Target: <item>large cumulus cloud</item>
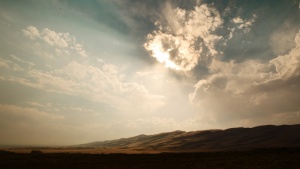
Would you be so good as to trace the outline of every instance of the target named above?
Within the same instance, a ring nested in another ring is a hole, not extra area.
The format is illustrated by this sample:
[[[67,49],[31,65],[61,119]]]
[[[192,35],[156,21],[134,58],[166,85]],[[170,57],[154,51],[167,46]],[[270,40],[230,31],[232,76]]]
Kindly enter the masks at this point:
[[[156,29],[147,35],[147,40],[144,46],[150,55],[167,67],[192,73],[195,80],[195,90],[189,96],[191,102],[196,105],[199,113],[195,116],[195,120],[200,124],[213,127],[251,126],[265,124],[291,124],[300,122],[300,106],[296,103],[300,98],[299,55],[300,41],[299,23],[294,20],[299,12],[294,10],[295,4],[271,4],[275,9],[257,3],[253,4],[253,9],[248,9],[247,2],[241,4],[237,3],[233,9],[233,3],[215,4],[208,1],[200,1],[190,8],[183,8],[179,5],[167,3],[163,11],[163,15],[155,23]],[[292,11],[286,15],[281,15],[277,18],[273,18],[276,9]]]
[[[159,62],[163,63],[167,67],[173,68],[179,70],[191,70],[197,65],[199,60],[205,60],[211,56],[215,56],[218,52],[215,48],[215,44],[222,38],[214,32],[223,22],[217,10],[205,4],[198,4],[191,10],[187,10],[173,7],[169,4],[167,4],[164,13],[164,18],[159,20],[155,24],[158,29],[147,35],[147,41],[144,45],[145,49],[149,51],[153,57],[155,57]]]
[[[229,62],[224,62],[217,60],[213,60],[212,64],[209,66],[210,74],[208,77],[201,80],[196,84],[194,93],[190,95],[191,101],[198,105],[201,113],[212,115],[220,124],[227,126],[253,125],[268,124],[281,124],[300,123],[300,117],[299,115],[300,109],[298,102],[300,98],[300,30],[295,38],[296,45],[288,54],[279,56],[266,63],[260,63],[259,61],[249,60],[241,63]]]

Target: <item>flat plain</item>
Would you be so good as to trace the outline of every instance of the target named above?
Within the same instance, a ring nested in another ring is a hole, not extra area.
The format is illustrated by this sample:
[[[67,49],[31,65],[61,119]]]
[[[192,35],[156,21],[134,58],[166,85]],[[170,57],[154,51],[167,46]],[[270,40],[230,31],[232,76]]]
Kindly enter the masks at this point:
[[[277,149],[259,149],[243,151],[208,152],[188,153],[170,153],[142,154],[125,154],[121,153],[101,154],[75,153],[39,153],[35,154],[29,153],[15,153],[4,150],[0,151],[0,168],[7,169],[13,169],[26,168],[30,169],[39,168],[47,169],[54,168],[58,169],[63,168],[70,168],[74,169],[79,168],[87,168],[92,169],[94,168],[109,169],[161,169],[165,168],[172,169],[194,169],[217,168],[230,169],[234,168],[247,169],[267,169],[265,168],[280,169],[286,168],[291,169],[300,169],[300,148],[279,148]]]

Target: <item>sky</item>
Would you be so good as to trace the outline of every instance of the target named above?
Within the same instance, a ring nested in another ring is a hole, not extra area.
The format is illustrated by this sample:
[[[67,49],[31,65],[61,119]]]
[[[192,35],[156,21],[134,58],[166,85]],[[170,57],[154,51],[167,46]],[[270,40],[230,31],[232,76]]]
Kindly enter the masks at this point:
[[[253,0],[249,1],[229,0],[93,0],[86,1],[74,0],[25,0],[19,1],[1,0],[0,7],[0,145],[73,145],[95,141],[115,139],[144,134],[153,134],[178,130],[189,131],[238,127],[251,127],[259,125],[268,125],[299,124],[300,118],[300,0]]]

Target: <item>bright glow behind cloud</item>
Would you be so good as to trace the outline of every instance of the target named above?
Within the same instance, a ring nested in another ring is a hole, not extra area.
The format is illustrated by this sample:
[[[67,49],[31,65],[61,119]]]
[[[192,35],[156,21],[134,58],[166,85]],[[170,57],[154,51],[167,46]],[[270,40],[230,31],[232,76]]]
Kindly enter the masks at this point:
[[[207,60],[207,57],[214,56],[218,53],[215,48],[215,44],[221,37],[215,34],[214,32],[222,23],[219,13],[213,8],[209,7],[205,4],[196,6],[193,10],[189,11],[178,8],[173,9],[170,5],[166,5],[165,20],[156,21],[156,25],[158,30],[153,32],[147,36],[147,41],[144,45],[145,49],[149,51],[152,56],[167,67],[176,69],[177,70],[192,70],[198,63],[199,59]]]

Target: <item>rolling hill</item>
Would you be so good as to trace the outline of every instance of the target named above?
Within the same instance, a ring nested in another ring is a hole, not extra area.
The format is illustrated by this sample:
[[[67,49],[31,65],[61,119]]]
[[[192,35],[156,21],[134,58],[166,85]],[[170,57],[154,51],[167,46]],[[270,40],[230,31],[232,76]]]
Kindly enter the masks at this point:
[[[296,125],[285,125],[277,126],[269,125],[250,128],[231,128],[223,130],[209,130],[188,132],[178,131],[163,133],[152,135],[139,135],[134,137],[105,141],[98,141],[74,146],[77,147],[90,147],[108,149],[124,149],[139,150],[143,151],[147,150],[164,151],[183,151],[187,152],[202,151],[217,151],[240,150],[245,150],[261,148],[277,148],[296,147],[300,147],[300,124]]]

